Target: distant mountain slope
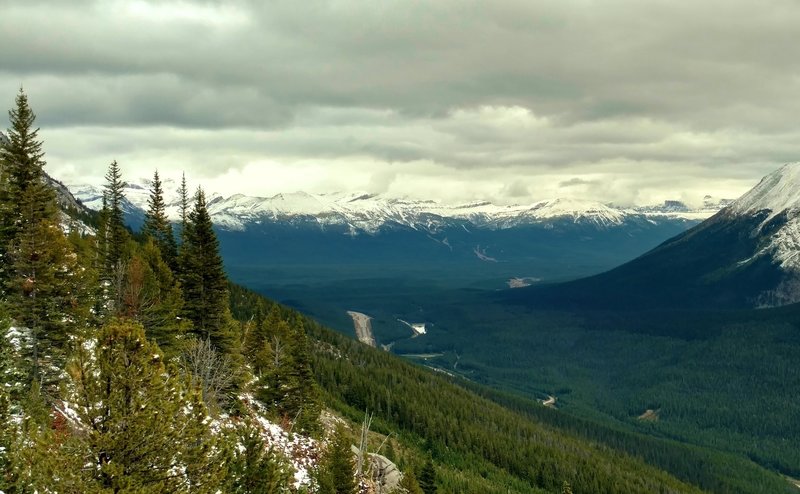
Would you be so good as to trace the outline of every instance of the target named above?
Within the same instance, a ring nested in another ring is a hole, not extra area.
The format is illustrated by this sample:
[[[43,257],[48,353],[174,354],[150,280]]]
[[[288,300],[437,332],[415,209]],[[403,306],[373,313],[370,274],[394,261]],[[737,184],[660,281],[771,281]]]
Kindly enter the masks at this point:
[[[778,306],[800,301],[800,167],[800,163],[785,165],[766,177],[753,189],[708,220],[666,242],[638,258],[603,274],[558,285],[535,287],[503,296],[509,300],[542,307],[585,309],[718,308],[732,308]]]
[[[56,199],[62,214],[62,225],[65,230],[76,229],[81,232],[84,233],[92,230],[91,223],[91,217],[94,216],[94,211],[86,206],[74,196],[67,186],[45,173],[44,178],[47,184],[51,186],[56,193]],[[0,147],[7,145],[10,141],[6,135],[0,131]]]

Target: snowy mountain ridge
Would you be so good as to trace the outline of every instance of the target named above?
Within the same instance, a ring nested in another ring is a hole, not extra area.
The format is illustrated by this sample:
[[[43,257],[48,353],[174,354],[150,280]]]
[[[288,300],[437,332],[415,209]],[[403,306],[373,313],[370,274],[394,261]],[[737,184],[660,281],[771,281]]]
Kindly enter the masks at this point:
[[[772,173],[766,176],[754,187],[731,205],[731,211],[737,214],[753,214],[763,211],[770,211],[766,221],[787,210],[795,211],[800,207],[800,161],[784,165]]]
[[[386,197],[378,194],[352,193],[313,194],[305,192],[279,193],[271,197],[256,197],[237,194],[227,197],[212,193],[207,196],[208,208],[213,220],[219,227],[229,230],[246,230],[249,226],[269,222],[280,222],[297,225],[303,224],[323,228],[334,225],[344,227],[353,235],[361,233],[373,234],[388,226],[401,226],[433,233],[454,222],[481,228],[500,229],[559,220],[608,228],[621,225],[631,218],[644,218],[651,222],[666,218],[674,219],[702,220],[716,213],[725,203],[709,201],[703,208],[694,210],[676,201],[667,201],[664,205],[635,208],[622,208],[594,201],[560,198],[519,205],[498,205],[485,201],[450,205],[431,200],[416,200]],[[141,180],[128,185],[125,190],[127,213],[146,211],[149,192],[149,181]],[[99,210],[102,205],[102,189],[89,185],[69,186],[74,195],[91,209]],[[179,186],[174,180],[163,180],[163,185],[168,216],[176,222],[179,217]]]
[[[785,271],[800,275],[800,161],[784,165],[772,173],[766,176],[752,189],[732,204],[729,209],[731,215],[742,217],[763,214],[765,218],[750,235],[762,235],[762,231],[780,216],[785,214],[785,222],[775,230],[766,235],[762,247],[751,258],[743,260],[742,264],[767,256]]]

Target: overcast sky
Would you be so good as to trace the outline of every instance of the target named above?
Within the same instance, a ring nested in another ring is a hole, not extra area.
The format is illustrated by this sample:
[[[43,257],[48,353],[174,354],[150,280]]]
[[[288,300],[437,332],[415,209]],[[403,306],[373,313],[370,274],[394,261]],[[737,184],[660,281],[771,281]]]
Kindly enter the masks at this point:
[[[506,204],[563,196],[627,204],[647,204],[675,198],[696,204],[705,195],[737,197],[782,163],[800,160],[800,3],[795,0],[700,0],[696,1],[590,0],[451,1],[447,0],[281,1],[164,1],[0,0],[0,100],[8,109],[22,84],[38,117],[50,173],[66,182],[99,182],[110,160],[118,159],[128,179],[149,175],[155,167],[168,176],[185,170],[191,182],[224,194],[268,195],[298,190],[313,192],[357,190],[448,201],[487,199]]]

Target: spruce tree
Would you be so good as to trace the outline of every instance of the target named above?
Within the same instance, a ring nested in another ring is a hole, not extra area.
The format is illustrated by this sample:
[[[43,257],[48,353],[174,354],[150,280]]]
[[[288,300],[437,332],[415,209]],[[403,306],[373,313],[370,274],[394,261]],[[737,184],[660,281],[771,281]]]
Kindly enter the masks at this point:
[[[288,378],[288,384],[282,406],[290,416],[296,417],[294,424],[296,430],[307,433],[315,433],[319,431],[319,418],[321,411],[321,407],[318,388],[312,367],[311,354],[308,340],[302,320],[298,317],[290,323],[290,332],[289,349],[293,366],[289,369]]]
[[[181,251],[182,258],[181,263],[183,273],[182,286],[185,301],[184,312],[193,324],[193,331],[200,339],[209,339],[214,347],[223,353],[230,354],[236,351],[235,327],[229,312],[228,283],[219,249],[219,245],[205,201],[203,190],[198,188],[193,209],[189,215],[185,233],[185,242]]]
[[[420,487],[415,475],[410,469],[408,472],[404,472],[399,484],[399,487],[407,494],[425,494]]]
[[[321,410],[318,391],[311,364],[310,350],[302,321],[298,318],[290,321],[283,319],[279,308],[276,304],[270,311],[263,323],[252,330],[245,342],[245,350],[249,357],[258,380],[256,395],[278,418],[286,418],[294,420],[294,428],[299,431],[313,433],[319,431],[319,417]]]
[[[326,494],[355,494],[357,487],[355,476],[355,459],[351,447],[351,441],[345,428],[340,424],[336,428],[323,457],[321,461],[321,469],[319,482],[321,487],[320,491]]]
[[[37,140],[38,130],[33,128],[35,116],[29,106],[26,95],[21,91],[16,99],[16,108],[10,112],[12,126],[9,132],[9,143],[4,146],[0,155],[1,166],[7,173],[7,189],[14,203],[3,211],[4,239],[3,265],[5,269],[3,279],[13,318],[17,324],[30,329],[32,340],[31,362],[33,378],[40,378],[39,371],[44,363],[49,375],[43,377],[48,381],[55,376],[67,342],[69,327],[76,323],[75,310],[83,276],[73,249],[61,230],[60,217],[55,198],[55,192],[44,182],[42,143]]]
[[[75,325],[80,292],[83,288],[81,281],[83,274],[71,246],[60,229],[52,202],[43,202],[41,191],[45,185],[41,183],[37,186],[29,188],[19,201],[23,204],[22,226],[10,246],[7,254],[11,259],[11,275],[8,281],[8,298],[11,303],[12,314],[17,324],[30,329],[32,341],[32,378],[44,377],[48,383],[62,363],[71,326]],[[39,370],[43,367],[50,371],[49,376],[40,376]]]
[[[145,215],[143,229],[143,233],[153,239],[160,250],[163,258],[167,264],[173,271],[177,270],[177,246],[173,232],[172,225],[169,220],[166,213],[166,205],[164,201],[162,185],[158,172],[155,170],[153,179],[151,183],[150,195],[148,201],[148,209]]]
[[[185,173],[182,174],[181,185],[179,190],[180,198],[181,229],[182,239],[188,222],[189,206],[189,197]]]
[[[107,277],[111,277],[114,270],[118,268],[119,262],[123,259],[127,237],[124,221],[123,203],[124,199],[124,189],[127,185],[122,179],[120,167],[115,159],[109,166],[105,179],[104,194],[105,217],[106,223],[104,227],[106,238],[105,268]]]
[[[42,143],[38,138],[39,129],[34,127],[36,117],[29,105],[27,96],[21,88],[15,100],[15,107],[9,111],[9,119],[11,126],[8,130],[7,140],[0,147],[0,187],[2,203],[0,210],[0,248],[4,249],[15,237],[21,226],[21,206],[19,199],[29,187],[43,179],[44,154],[42,148]]]
[[[434,494],[437,492],[436,477],[436,471],[431,456],[428,456],[426,462],[420,472],[418,479],[421,490],[426,494]]]
[[[155,244],[152,238],[148,238],[143,245],[139,246],[126,265],[122,287],[120,313],[139,322],[144,326],[147,336],[155,341],[169,358],[177,356],[180,351],[182,336],[187,329],[187,324],[180,319],[183,306],[182,294],[171,270],[161,256],[161,251]]]

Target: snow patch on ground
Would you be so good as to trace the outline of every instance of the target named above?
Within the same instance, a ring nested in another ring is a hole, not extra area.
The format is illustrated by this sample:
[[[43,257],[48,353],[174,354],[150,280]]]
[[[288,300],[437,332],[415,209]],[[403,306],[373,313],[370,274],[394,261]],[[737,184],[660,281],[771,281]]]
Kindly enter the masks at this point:
[[[240,396],[241,401],[251,410],[260,430],[262,438],[267,446],[273,448],[288,459],[294,471],[294,486],[296,490],[305,487],[312,487],[313,481],[311,473],[317,466],[319,460],[321,449],[319,442],[312,438],[285,430],[279,425],[269,420],[263,416],[263,407],[252,395],[245,393]]]

